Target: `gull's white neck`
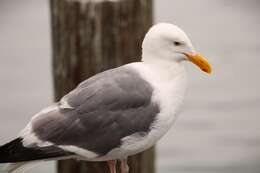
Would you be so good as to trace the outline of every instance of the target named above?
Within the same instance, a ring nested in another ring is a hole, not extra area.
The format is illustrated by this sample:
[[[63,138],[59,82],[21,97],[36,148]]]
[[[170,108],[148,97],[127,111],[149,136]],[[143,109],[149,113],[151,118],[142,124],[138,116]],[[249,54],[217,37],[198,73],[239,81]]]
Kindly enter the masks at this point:
[[[152,78],[160,81],[161,82],[170,84],[176,80],[177,78],[181,78],[186,79],[186,73],[182,63],[180,62],[170,60],[170,58],[164,58],[149,56],[149,58],[145,58],[147,57],[143,55],[142,61],[143,65],[150,70],[152,74],[153,72]]]
[[[182,101],[186,88],[186,72],[182,63],[181,62],[166,60],[166,58],[159,59],[161,58],[159,57],[154,58],[150,55],[149,59],[145,57],[142,58],[143,62],[131,64],[138,72],[139,70],[140,75],[146,80],[154,87],[155,93],[155,100],[157,96],[161,98],[160,99],[163,97],[170,97],[172,98],[166,102],[168,103],[162,103],[164,104],[162,105],[167,104],[167,107],[171,105],[171,106],[175,106],[174,104],[176,104],[176,109],[180,105],[176,103],[183,102]],[[164,100],[166,99],[161,99]]]

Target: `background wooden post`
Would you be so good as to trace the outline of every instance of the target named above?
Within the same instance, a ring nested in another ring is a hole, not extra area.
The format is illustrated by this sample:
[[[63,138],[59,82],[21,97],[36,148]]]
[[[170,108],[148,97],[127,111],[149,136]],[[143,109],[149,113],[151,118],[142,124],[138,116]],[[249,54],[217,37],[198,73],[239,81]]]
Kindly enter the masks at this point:
[[[53,70],[54,80],[55,100],[59,100],[64,95],[74,88],[81,81],[99,72],[122,65],[123,64],[140,60],[141,50],[141,43],[146,32],[152,24],[152,0],[50,0],[52,28],[53,54]],[[67,160],[58,162],[58,173],[103,173],[108,172],[107,165],[102,162],[82,162]],[[131,173],[154,173],[154,148],[141,154],[134,156],[129,159],[130,169]]]

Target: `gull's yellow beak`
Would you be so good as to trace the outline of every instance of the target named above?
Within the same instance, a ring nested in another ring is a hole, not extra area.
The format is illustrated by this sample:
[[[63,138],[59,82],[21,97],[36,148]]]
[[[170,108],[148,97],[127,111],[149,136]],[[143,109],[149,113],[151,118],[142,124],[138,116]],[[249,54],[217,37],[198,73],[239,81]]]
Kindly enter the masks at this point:
[[[203,71],[210,74],[212,70],[211,67],[211,66],[208,62],[206,58],[205,59],[202,55],[198,54],[194,54],[184,53],[187,57],[189,61],[190,61],[196,65]]]

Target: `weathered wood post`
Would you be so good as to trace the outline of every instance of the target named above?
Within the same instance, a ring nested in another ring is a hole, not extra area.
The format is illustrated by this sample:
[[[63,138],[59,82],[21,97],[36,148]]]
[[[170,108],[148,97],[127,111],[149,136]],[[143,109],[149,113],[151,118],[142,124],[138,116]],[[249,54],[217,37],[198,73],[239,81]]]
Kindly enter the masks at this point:
[[[81,81],[99,72],[127,63],[140,60],[141,50],[141,43],[145,33],[152,24],[152,0],[50,0],[52,28],[53,62],[54,87],[55,93],[55,100],[59,100],[64,95],[74,88]],[[80,162],[69,160],[58,162],[58,173],[103,173],[108,172],[107,165],[102,162]],[[131,157],[129,161],[131,173],[154,173],[154,150],[152,149],[141,154]]]

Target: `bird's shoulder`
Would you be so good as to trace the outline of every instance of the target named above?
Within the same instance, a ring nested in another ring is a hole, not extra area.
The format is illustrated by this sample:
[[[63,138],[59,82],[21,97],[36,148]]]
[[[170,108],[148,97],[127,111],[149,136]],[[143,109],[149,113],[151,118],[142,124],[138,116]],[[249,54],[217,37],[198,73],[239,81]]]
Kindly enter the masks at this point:
[[[96,75],[82,82],[73,90],[62,98],[60,103],[70,107],[76,107],[80,106],[84,104],[90,105],[91,104],[102,105],[106,105],[118,102],[122,103],[126,103],[132,101],[136,103],[140,101],[150,100],[151,96],[152,96],[153,88],[148,81],[145,80],[140,74],[133,66],[132,64],[128,64],[123,66],[105,71]]]

